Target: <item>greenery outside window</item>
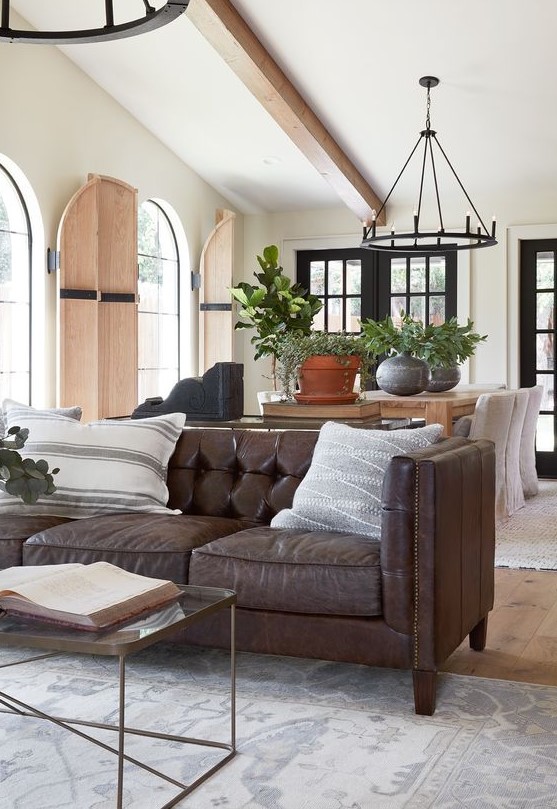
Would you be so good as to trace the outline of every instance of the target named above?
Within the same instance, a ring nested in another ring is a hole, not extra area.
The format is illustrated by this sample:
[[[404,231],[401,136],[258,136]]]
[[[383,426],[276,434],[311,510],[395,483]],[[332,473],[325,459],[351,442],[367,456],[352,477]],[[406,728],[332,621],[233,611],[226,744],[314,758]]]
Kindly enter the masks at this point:
[[[138,287],[139,295],[138,322],[138,401],[142,402],[147,398],[158,396],[166,397],[179,378],[179,330],[180,326],[179,297],[179,258],[176,235],[168,217],[160,205],[151,199],[140,205],[138,213],[138,253],[139,275]]]

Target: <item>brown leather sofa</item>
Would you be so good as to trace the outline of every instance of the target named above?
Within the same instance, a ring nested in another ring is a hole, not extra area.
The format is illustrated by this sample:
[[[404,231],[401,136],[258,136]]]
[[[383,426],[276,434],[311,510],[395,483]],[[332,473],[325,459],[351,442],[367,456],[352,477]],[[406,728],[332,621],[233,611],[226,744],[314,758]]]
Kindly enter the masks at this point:
[[[436,674],[445,660],[469,634],[471,648],[484,649],[488,614],[494,602],[494,447],[490,441],[449,438],[415,453],[392,458],[383,485],[381,541],[354,534],[324,531],[306,532],[268,527],[278,510],[291,506],[294,492],[309,466],[318,433],[298,431],[272,432],[185,428],[171,460],[168,474],[169,506],[183,511],[183,515],[121,514],[70,521],[59,517],[6,517],[0,526],[0,567],[105,560],[138,573],[192,584],[232,588],[238,593],[237,648],[247,651],[327,659],[412,670],[415,706],[418,714],[432,714],[435,708]],[[218,615],[187,631],[186,642],[226,647],[230,622]]]

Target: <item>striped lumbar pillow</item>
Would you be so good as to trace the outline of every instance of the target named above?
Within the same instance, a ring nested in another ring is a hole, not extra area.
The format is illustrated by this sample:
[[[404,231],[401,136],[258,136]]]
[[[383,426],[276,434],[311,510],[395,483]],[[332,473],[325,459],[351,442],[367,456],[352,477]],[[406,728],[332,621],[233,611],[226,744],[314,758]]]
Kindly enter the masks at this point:
[[[7,427],[17,426],[29,429],[29,437],[21,453],[23,457],[44,458],[51,469],[59,467],[60,471],[55,477],[56,490],[53,495],[40,498],[36,504],[26,506],[17,498],[0,491],[0,519],[3,514],[30,514],[80,518],[106,514],[128,512],[181,513],[167,509],[168,491],[166,484],[167,465],[185,422],[185,414],[177,413],[138,420],[106,420],[82,424],[70,418],[45,411],[31,412],[29,408],[8,405],[6,409]]]
[[[11,399],[5,399],[0,409],[0,437],[4,435],[7,430],[5,423],[5,415],[8,409],[15,407],[26,411],[35,413],[42,412],[53,413],[66,416],[79,421],[82,415],[82,409],[79,405],[65,408],[59,408],[37,409],[28,405],[23,404]]]
[[[381,535],[381,499],[384,474],[392,457],[425,447],[439,439],[443,429],[440,423],[410,430],[369,430],[327,421],[321,429],[309,470],[295,491],[292,508],[280,511],[271,522],[272,527],[302,530],[326,530],[361,534],[379,539]]]

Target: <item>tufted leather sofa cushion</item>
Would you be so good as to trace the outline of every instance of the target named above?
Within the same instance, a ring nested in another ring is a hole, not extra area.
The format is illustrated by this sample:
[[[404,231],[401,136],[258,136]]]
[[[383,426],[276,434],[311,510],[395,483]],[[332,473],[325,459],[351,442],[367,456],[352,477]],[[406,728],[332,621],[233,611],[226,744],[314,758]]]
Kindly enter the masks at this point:
[[[190,514],[240,518],[267,524],[277,512],[291,505],[294,492],[309,468],[318,433],[307,431],[278,432],[240,431],[222,429],[190,430],[185,428],[170,462],[168,471],[169,507]]]

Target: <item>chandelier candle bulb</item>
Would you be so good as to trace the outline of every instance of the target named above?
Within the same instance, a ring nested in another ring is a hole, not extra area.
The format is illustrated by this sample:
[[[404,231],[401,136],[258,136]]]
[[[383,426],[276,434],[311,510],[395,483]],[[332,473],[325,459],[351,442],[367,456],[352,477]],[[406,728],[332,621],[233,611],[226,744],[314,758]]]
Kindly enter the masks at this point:
[[[470,231],[470,225],[471,215],[469,211],[468,211],[466,215],[466,220],[465,229],[466,233],[469,233]]]
[[[418,214],[416,210],[415,209],[413,213],[414,223],[414,232],[417,232],[418,230]]]
[[[495,238],[496,232],[496,218],[494,215],[492,218],[492,238]]]
[[[374,238],[376,235],[376,211],[372,209],[372,237]]]

